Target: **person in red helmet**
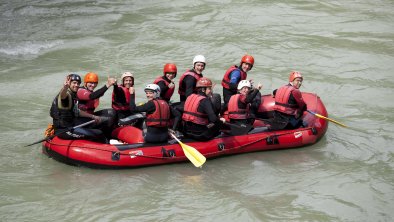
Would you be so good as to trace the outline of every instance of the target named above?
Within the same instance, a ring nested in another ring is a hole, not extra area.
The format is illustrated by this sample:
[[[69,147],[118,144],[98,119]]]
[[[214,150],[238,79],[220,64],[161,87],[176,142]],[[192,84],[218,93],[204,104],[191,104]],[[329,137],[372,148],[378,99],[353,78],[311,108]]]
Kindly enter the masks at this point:
[[[131,114],[129,106],[130,106],[130,100],[135,98],[134,80],[134,76],[133,73],[129,72],[124,72],[121,77],[121,82],[118,86],[118,84],[114,84],[113,92],[112,97],[112,108],[115,110],[117,119],[121,119],[130,116]]]
[[[170,101],[174,91],[175,87],[175,85],[173,79],[176,77],[177,73],[177,68],[175,64],[171,63],[168,63],[164,65],[163,71],[163,75],[158,77],[154,80],[154,84],[156,84],[160,87],[161,91],[160,97],[166,101],[168,102]]]
[[[196,55],[193,60],[193,68],[188,70],[185,73],[184,72],[180,78],[179,83],[178,92],[180,95],[180,102],[183,103],[187,100],[185,99],[191,95],[191,94],[196,92],[196,84],[198,80],[202,77],[203,77],[203,73],[202,73],[206,66],[206,60],[204,56],[202,55]]]
[[[216,114],[211,100],[212,94],[212,81],[207,78],[203,77],[198,80],[196,84],[197,92],[190,95],[187,98],[184,105],[184,109],[182,119],[184,122],[183,129],[183,133],[188,137],[201,141],[207,141],[220,134],[220,126],[225,120],[222,118],[219,119],[218,115]]]
[[[54,99],[51,106],[50,111],[50,115],[53,119],[53,123],[54,133],[57,134],[57,132],[64,132],[59,134],[58,133],[58,137],[66,140],[83,139],[104,142],[103,132],[99,129],[77,128],[71,131],[65,131],[66,129],[74,126],[79,125],[78,118],[83,117],[96,120],[96,124],[101,120],[95,118],[90,114],[85,111],[78,108],[77,92],[81,83],[81,77],[77,74],[70,74],[65,78],[64,84],[59,93]]]
[[[108,88],[115,84],[116,79],[108,76],[107,82],[104,86],[99,89],[95,91],[93,90],[97,87],[99,79],[97,73],[90,72],[85,75],[84,80],[84,85],[78,89],[77,94],[78,102],[79,100],[78,107],[79,109],[91,114],[90,118],[95,119],[100,123],[95,125],[90,125],[91,127],[101,129],[101,128],[105,131],[108,136],[112,128],[113,121],[115,117],[115,113],[113,109],[105,109],[98,111],[94,111],[99,105],[99,98],[104,95]],[[90,119],[82,116],[79,120],[81,123],[86,122]],[[103,121],[104,118],[107,121]]]
[[[249,72],[252,68],[254,64],[254,60],[253,56],[249,55],[244,55],[241,59],[239,66],[235,65],[231,66],[226,72],[224,75],[221,83],[223,87],[223,96],[224,104],[223,108],[226,109],[226,108],[231,96],[237,94],[237,87],[240,81],[242,80],[246,80],[247,78],[247,72]]]
[[[301,86],[303,81],[303,77],[301,73],[297,71],[291,71],[289,78],[289,84],[283,86],[273,92],[275,97],[274,114],[274,118],[271,124],[271,129],[277,130],[282,129],[293,129],[301,127],[303,123],[301,118],[303,114],[303,112],[307,110],[307,106],[302,97],[301,91],[299,89]]]

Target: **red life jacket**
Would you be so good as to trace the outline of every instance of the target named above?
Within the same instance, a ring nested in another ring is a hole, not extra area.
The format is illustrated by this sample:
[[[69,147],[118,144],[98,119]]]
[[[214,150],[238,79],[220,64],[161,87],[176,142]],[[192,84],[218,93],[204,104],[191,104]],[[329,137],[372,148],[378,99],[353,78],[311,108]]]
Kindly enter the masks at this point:
[[[168,88],[167,91],[165,91],[161,90],[161,98],[167,101],[170,101],[172,95],[173,95],[175,87],[171,88]],[[164,76],[160,76],[158,77],[154,80],[154,84],[158,84],[160,82],[164,82],[167,87],[168,87],[168,85],[172,82],[168,82],[168,81]]]
[[[184,111],[182,116],[182,120],[192,122],[196,124],[203,125],[208,125],[209,122],[207,114],[199,112],[198,108],[201,102],[201,100],[205,99],[206,97],[196,94],[191,94],[186,100],[184,106]]]
[[[289,104],[289,100],[290,96],[294,90],[299,90],[290,85],[286,85],[281,87],[277,90],[275,97],[275,104],[273,108],[274,110],[290,115],[296,115],[298,106],[298,104]]]
[[[121,85],[117,85],[123,90],[126,100],[125,103],[121,103],[115,100],[115,95],[113,92],[112,97],[112,108],[117,111],[120,110],[125,111],[130,109],[130,94],[129,89]]]
[[[231,97],[228,104],[228,109],[229,119],[248,119],[249,116],[250,104],[245,104],[246,108],[240,108],[239,106],[239,102],[241,95],[242,94],[236,94],[232,96]]]
[[[99,106],[99,98],[95,99],[89,99],[89,97],[92,92],[87,89],[88,88],[82,87],[78,89],[77,94],[78,102],[79,100],[78,107],[79,109],[87,112],[88,113],[93,114],[95,109]]]
[[[231,72],[239,68],[235,65],[229,68],[224,75],[221,83],[224,88],[229,89],[230,89],[230,76]],[[241,69],[239,69],[240,71],[241,76],[239,81],[244,80],[247,78],[247,73],[245,72]]]
[[[170,109],[168,104],[165,100],[159,99],[155,99],[151,101],[153,101],[155,105],[155,112],[146,115],[146,126],[163,127],[168,127],[170,119]]]
[[[181,95],[185,95],[186,89],[182,86],[183,80],[185,77],[189,75],[194,77],[196,79],[196,83],[201,77],[203,77],[202,75],[198,74],[191,70],[186,71],[184,74],[183,73],[179,81],[178,93]],[[192,90],[195,92],[196,90],[196,88]]]

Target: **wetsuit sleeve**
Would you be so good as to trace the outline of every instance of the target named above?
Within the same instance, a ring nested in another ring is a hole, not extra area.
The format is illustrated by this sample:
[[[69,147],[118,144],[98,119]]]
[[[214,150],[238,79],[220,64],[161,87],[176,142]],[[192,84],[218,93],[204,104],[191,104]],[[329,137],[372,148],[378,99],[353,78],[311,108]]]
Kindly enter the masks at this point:
[[[230,90],[235,90],[236,92],[238,84],[238,83],[241,76],[240,71],[237,69],[233,70],[230,74],[230,82],[229,87],[230,85]]]
[[[156,109],[156,108],[155,104],[151,101],[149,101],[141,105],[137,106],[136,106],[135,102],[135,98],[130,98],[130,111],[133,113],[144,112],[149,113],[153,113]]]
[[[174,121],[172,129],[175,131],[178,127],[179,123],[181,119],[181,113],[176,109],[170,106],[171,117],[174,118]]]
[[[156,84],[160,87],[161,91],[161,95],[165,94],[163,93],[165,92],[169,89],[166,85],[164,81],[160,81]]]
[[[113,87],[114,85],[113,89],[114,99],[116,102],[123,103],[127,100],[126,99],[123,91],[122,88],[118,87],[118,85],[114,84]]]
[[[302,95],[300,91],[298,90],[293,90],[292,93],[293,97],[298,105],[299,109],[302,110],[306,109],[306,105],[302,97]]]
[[[273,93],[272,93],[275,98],[276,93],[278,89],[273,90]]]
[[[257,93],[251,103],[251,107],[254,111],[258,111],[259,108],[261,104],[261,96],[262,98],[260,91],[257,90]]]
[[[255,89],[253,89],[253,90],[249,92],[247,96],[246,95],[245,103],[250,103],[254,100],[256,96],[259,92],[259,90]]]
[[[196,85],[196,79],[194,77],[190,76],[186,76],[184,79],[185,85],[185,94],[186,98],[192,94]]]
[[[201,102],[199,109],[201,108],[202,110],[199,112],[203,111],[202,112],[207,114],[209,122],[212,123],[217,123],[219,120],[218,116],[216,115],[214,111],[213,106],[209,98],[205,98],[207,99],[203,99]]]
[[[61,98],[60,94],[58,98],[60,100],[57,100],[61,103],[59,105],[58,103],[58,108],[60,108],[64,109],[64,107],[68,107],[70,105],[69,102],[70,102],[68,98],[72,96],[70,94],[68,91],[67,94],[68,95],[65,99],[61,99]]]
[[[105,84],[104,86],[97,90],[93,92],[89,95],[89,99],[93,99],[91,100],[99,98],[104,95],[104,94],[108,88],[107,87]]]

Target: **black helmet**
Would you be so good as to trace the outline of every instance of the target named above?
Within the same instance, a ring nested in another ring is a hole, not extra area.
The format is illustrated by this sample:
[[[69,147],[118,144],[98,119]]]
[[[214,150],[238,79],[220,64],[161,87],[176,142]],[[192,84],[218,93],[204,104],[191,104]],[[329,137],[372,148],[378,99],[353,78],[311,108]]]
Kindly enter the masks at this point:
[[[80,85],[81,83],[81,77],[77,74],[70,74],[69,73],[68,78],[69,76],[71,81],[77,81]]]

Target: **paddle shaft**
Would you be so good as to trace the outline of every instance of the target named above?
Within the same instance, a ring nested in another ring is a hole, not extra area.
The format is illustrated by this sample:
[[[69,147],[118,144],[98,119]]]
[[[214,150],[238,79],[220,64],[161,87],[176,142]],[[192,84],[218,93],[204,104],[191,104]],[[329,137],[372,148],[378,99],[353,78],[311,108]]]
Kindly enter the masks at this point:
[[[306,111],[320,118],[330,121],[343,127],[347,127],[348,126],[344,124],[337,121],[324,116],[316,113],[312,111],[308,110]]]
[[[34,145],[42,142],[52,138],[61,134],[69,131],[72,130],[88,125],[94,122],[95,122],[95,120],[91,120],[91,121],[86,122],[82,124],[69,128],[61,131],[51,136],[45,138],[41,140],[25,146],[26,147]]]

